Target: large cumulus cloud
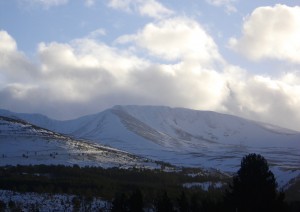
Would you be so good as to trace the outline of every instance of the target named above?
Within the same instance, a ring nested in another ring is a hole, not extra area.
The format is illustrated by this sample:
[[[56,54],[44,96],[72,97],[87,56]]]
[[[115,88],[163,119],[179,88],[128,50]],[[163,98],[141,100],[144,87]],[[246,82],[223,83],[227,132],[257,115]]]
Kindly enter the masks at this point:
[[[221,60],[217,46],[213,40],[197,22],[191,19],[183,17],[178,17],[176,18],[163,20],[157,23],[149,23],[141,30],[137,34],[121,36],[118,40],[120,43],[133,42],[138,46],[147,50],[149,54],[167,60],[174,60],[178,59],[198,61],[198,63],[211,63],[215,60]]]
[[[299,52],[300,48],[300,6],[291,7],[284,5],[278,4],[273,7],[269,6],[256,8],[245,20],[243,25],[242,36],[241,38],[236,38],[232,37],[230,40],[230,46],[237,51],[243,54],[251,60],[272,59],[276,59],[300,64]]]

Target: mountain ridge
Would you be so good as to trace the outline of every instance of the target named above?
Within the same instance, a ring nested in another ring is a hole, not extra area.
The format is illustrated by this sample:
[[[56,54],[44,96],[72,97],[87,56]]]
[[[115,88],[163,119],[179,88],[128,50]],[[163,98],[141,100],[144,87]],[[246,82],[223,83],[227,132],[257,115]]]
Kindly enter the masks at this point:
[[[116,105],[112,107],[104,110],[100,112],[86,115],[75,118],[74,119],[62,120],[53,119],[45,115],[37,113],[22,113],[14,112],[4,109],[0,109],[0,115],[6,115],[13,117],[17,117],[27,121],[33,124],[35,124],[41,126],[46,125],[44,126],[50,127],[54,124],[67,123],[72,122],[76,120],[82,120],[91,118],[96,116],[107,111],[114,110],[120,110],[126,108],[144,108],[146,109],[161,108],[165,110],[182,110],[198,112],[205,113],[215,114],[223,116],[232,117],[242,120],[246,120],[247,121],[256,123],[268,129],[282,130],[286,133],[300,133],[300,131],[295,131],[297,130],[290,129],[276,125],[265,122],[257,121],[240,117],[235,115],[217,112],[213,111],[205,110],[198,110],[179,107],[159,106],[153,105]]]

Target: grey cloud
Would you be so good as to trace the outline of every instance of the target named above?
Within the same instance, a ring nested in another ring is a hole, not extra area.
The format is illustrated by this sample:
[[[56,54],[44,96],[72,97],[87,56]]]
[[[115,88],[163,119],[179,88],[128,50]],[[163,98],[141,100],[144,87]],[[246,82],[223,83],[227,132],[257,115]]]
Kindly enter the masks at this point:
[[[259,121],[272,123],[281,126],[292,129],[299,130],[299,124],[300,116],[298,112],[298,109],[300,105],[300,90],[298,85],[285,83],[282,78],[276,79],[271,79],[266,77],[256,76],[248,77],[241,83],[233,83],[227,84],[230,90],[230,94],[223,104],[230,113],[254,120],[259,120]]]

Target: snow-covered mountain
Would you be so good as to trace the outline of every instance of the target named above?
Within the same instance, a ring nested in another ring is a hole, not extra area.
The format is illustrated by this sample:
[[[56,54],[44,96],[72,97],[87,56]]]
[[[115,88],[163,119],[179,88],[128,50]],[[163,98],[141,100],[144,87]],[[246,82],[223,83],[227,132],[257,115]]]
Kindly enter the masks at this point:
[[[10,117],[17,117],[44,128],[57,132],[71,135],[77,138],[88,139],[103,145],[108,145],[115,148],[155,160],[162,160],[177,165],[217,168],[226,171],[236,171],[239,166],[241,158],[245,155],[253,152],[261,154],[268,160],[279,180],[284,182],[300,173],[300,133],[295,131],[285,129],[271,125],[252,121],[233,116],[207,111],[201,111],[179,108],[173,108],[158,106],[116,106],[97,114],[82,117],[74,120],[64,121],[60,121],[52,120],[42,115],[17,114],[6,111],[0,111],[0,115],[3,113]]]
[[[83,166],[88,165],[108,167],[111,166],[149,166],[154,167],[153,163],[149,162],[144,159],[125,152],[81,139],[76,139],[45,129],[29,123],[23,120],[0,116],[0,165],[15,165],[20,164],[24,165],[33,164],[59,164],[70,165],[77,164]]]

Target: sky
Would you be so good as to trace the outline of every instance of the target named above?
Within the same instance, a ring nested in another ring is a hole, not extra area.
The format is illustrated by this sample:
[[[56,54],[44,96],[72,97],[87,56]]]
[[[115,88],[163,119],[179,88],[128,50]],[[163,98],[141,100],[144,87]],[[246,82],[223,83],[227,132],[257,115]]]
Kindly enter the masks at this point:
[[[232,0],[64,0],[0,0],[0,108],[20,112],[45,114],[51,118],[63,120],[100,112],[115,105],[160,105],[212,111],[235,115],[249,119],[265,122],[300,131],[300,0],[287,1],[255,0],[250,1]]]

